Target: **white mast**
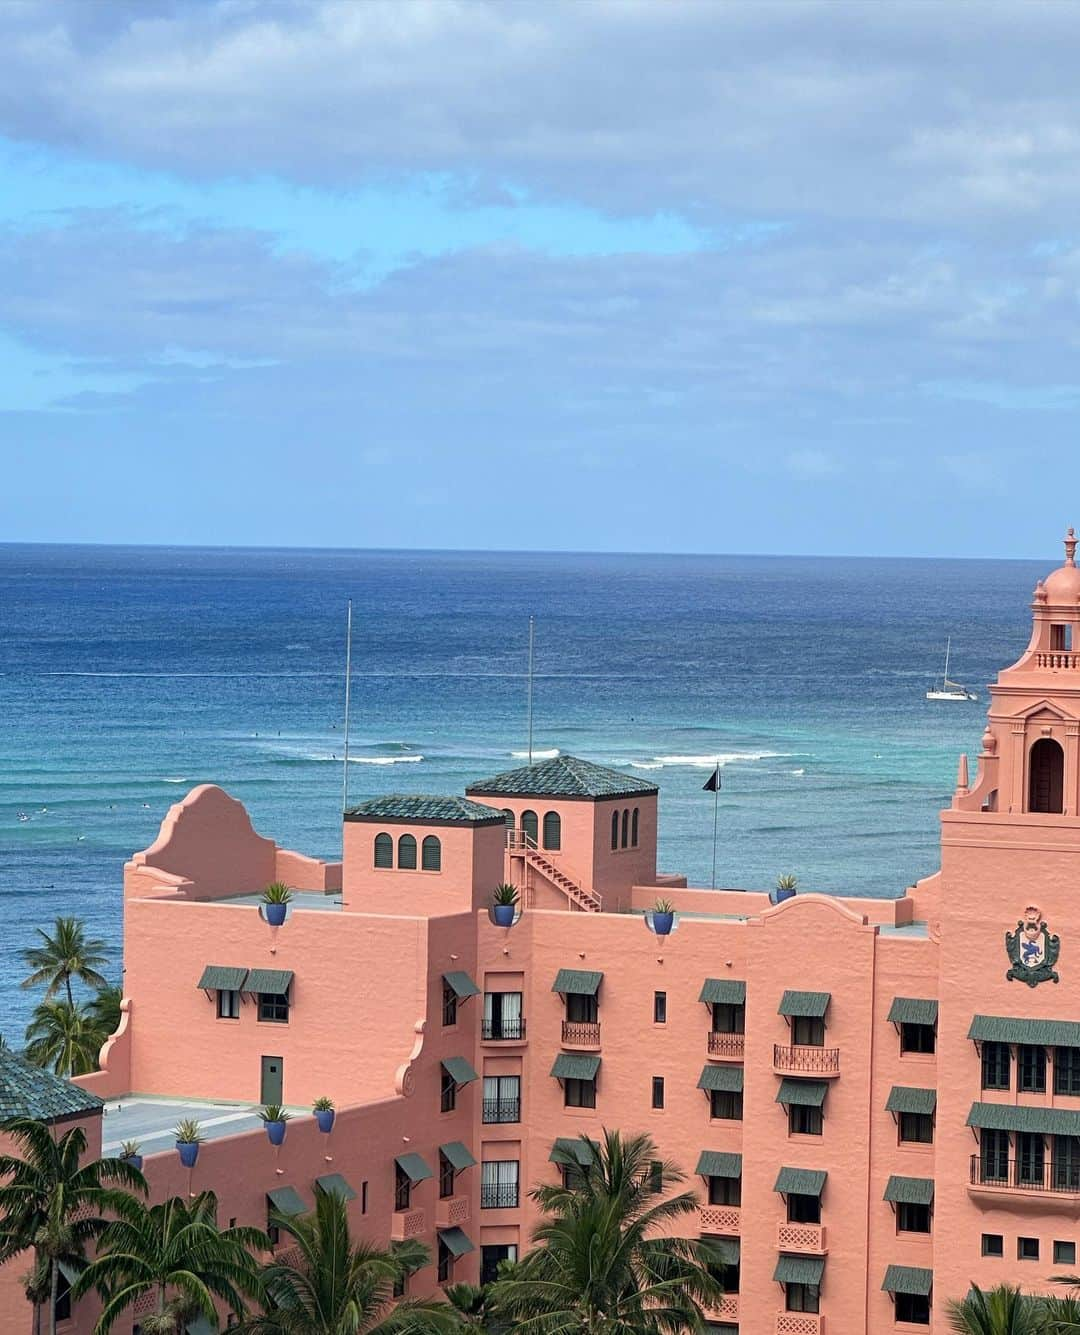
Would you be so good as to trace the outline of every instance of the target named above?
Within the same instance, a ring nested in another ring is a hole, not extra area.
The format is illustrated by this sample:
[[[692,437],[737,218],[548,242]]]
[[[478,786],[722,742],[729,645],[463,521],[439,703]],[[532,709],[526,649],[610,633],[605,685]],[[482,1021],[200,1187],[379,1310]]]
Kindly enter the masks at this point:
[[[534,654],[534,633],[535,629],[534,616],[530,615],[529,620],[528,678],[527,697],[528,764],[531,765],[533,760],[533,676]]]
[[[951,644],[951,635],[947,639],[947,646],[944,673],[944,687],[946,690],[949,684],[948,673]]]
[[[351,667],[352,615],[352,602],[351,597],[347,603],[346,665],[345,670],[344,734],[342,797],[342,813],[348,808],[348,784],[350,701]]]

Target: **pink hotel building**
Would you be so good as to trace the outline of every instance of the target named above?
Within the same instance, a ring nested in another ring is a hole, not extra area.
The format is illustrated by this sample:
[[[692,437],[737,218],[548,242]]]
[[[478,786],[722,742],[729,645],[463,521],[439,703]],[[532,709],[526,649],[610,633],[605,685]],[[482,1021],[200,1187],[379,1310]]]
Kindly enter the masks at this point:
[[[756,1335],[855,1335],[943,1328],[945,1300],[1007,1280],[1041,1291],[1052,1273],[1075,1268],[1080,1230],[1080,575],[1070,530],[1064,565],[1035,587],[1032,641],[1017,663],[998,674],[973,777],[961,757],[955,795],[941,817],[941,869],[894,900],[801,894],[775,905],[766,893],[693,889],[656,869],[657,788],[642,780],[564,755],[472,784],[464,797],[383,796],[346,812],[340,865],[285,851],[254,831],[243,807],[215,786],[200,786],[169,811],[156,841],[125,866],[124,1020],[103,1051],[101,1072],[68,1084],[0,1058],[0,1113],[22,1109],[88,1129],[93,1147],[114,1154],[121,1139],[141,1135],[153,1197],[214,1188],[222,1220],[265,1225],[268,1207],[309,1209],[316,1180],[347,1193],[356,1232],[378,1242],[415,1237],[429,1244],[433,1263],[410,1280],[411,1293],[487,1276],[526,1246],[536,1217],[528,1188],[557,1177],[552,1148],[610,1127],[649,1132],[701,1192],[697,1228],[723,1245],[727,1295],[712,1316],[715,1330]],[[182,1167],[169,1130],[182,1114],[201,1117],[209,1137],[193,1169]],[[24,1328],[19,1263],[0,1271],[0,1329]],[[507,879],[522,889],[522,911],[511,928],[495,926],[488,911],[492,887]],[[275,878],[297,890],[284,926],[264,922],[257,892]],[[276,1100],[298,1111],[282,1146],[272,1147],[252,1109]],[[646,912],[659,894],[676,903],[676,931],[658,937]],[[329,1134],[305,1111],[319,1094],[333,1097],[339,1112]],[[62,1303],[63,1330],[86,1335],[95,1309]]]

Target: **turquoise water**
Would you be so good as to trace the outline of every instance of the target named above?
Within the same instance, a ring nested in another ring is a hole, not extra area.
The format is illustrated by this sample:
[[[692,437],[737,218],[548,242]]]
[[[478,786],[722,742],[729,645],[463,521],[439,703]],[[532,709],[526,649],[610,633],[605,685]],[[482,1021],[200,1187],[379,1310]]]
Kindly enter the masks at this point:
[[[217,781],[247,804],[260,831],[291,847],[333,858],[339,852],[345,602],[354,599],[351,800],[386,792],[460,792],[468,781],[511,767],[526,745],[527,615],[536,615],[535,746],[538,754],[557,748],[646,775],[661,786],[660,865],[709,884],[713,798],[701,790],[715,755],[723,757],[718,883],[752,888],[770,886],[780,871],[794,871],[806,889],[891,896],[937,865],[937,811],[949,800],[959,751],[977,752],[989,679],[1027,644],[1031,589],[1047,563],[587,555],[84,548],[0,546],[0,951],[0,1030],[18,1040],[31,999],[15,987],[32,928],[60,913],[77,913],[119,947],[122,861],[151,841],[167,808],[197,782]],[[940,668],[947,634],[953,635],[953,674],[981,694],[976,704],[928,704],[922,695]]]

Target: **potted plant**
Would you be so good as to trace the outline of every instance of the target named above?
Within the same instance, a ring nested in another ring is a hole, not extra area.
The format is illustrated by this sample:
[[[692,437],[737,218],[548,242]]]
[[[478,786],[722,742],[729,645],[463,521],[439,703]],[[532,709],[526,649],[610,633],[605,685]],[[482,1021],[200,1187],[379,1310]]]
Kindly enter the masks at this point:
[[[262,893],[263,910],[266,921],[273,926],[281,926],[285,921],[288,905],[292,899],[292,892],[284,882],[272,882],[266,886]]]
[[[119,1157],[121,1161],[133,1168],[141,1171],[143,1164],[143,1157],[140,1152],[140,1142],[136,1140],[126,1140],[121,1143]]]
[[[335,1111],[333,1102],[329,1097],[321,1096],[314,1101],[313,1110],[320,1132],[329,1133],[332,1129],[335,1118]]]
[[[199,1122],[195,1119],[181,1119],[174,1130],[174,1135],[181,1162],[186,1168],[192,1168],[197,1161],[200,1145],[205,1139]]]
[[[504,927],[510,927],[514,923],[519,896],[516,886],[506,883],[502,883],[496,887],[493,893],[493,913],[495,924]]]
[[[798,882],[798,876],[789,873],[778,876],[776,881],[775,898],[775,903],[781,903],[795,896]]]
[[[674,906],[670,901],[661,898],[656,901],[652,910],[652,921],[653,931],[658,935],[668,935],[672,930],[674,922]]]
[[[280,1105],[270,1104],[263,1107],[260,1111],[259,1116],[263,1120],[270,1143],[275,1146],[280,1146],[285,1139],[287,1121],[291,1119],[291,1114],[287,1113]]]

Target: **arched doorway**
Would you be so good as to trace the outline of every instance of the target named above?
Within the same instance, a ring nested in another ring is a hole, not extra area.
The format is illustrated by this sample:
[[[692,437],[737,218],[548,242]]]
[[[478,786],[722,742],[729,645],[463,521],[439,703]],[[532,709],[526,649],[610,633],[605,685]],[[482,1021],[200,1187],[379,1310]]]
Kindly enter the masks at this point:
[[[1031,748],[1029,762],[1029,796],[1028,811],[1040,813],[1061,813],[1063,809],[1063,790],[1064,754],[1061,745],[1051,738],[1041,738]]]

